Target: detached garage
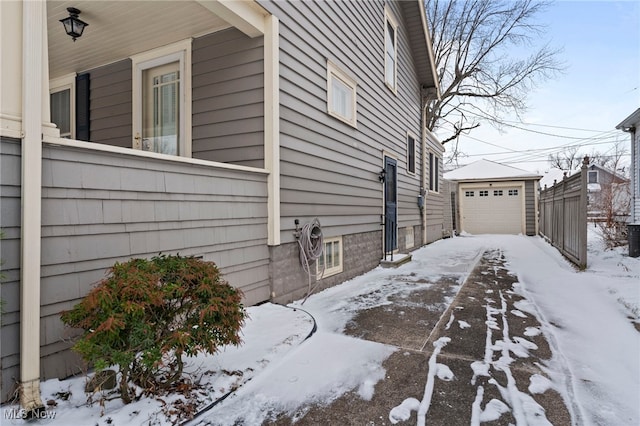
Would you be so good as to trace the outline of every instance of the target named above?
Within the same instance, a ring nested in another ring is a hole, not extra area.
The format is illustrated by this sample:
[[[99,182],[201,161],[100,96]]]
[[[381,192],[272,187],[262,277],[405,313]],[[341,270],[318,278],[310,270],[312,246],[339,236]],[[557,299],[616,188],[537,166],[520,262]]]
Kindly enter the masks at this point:
[[[516,234],[537,235],[537,194],[538,182],[541,176],[524,170],[486,160],[481,160],[444,174],[444,178],[452,182],[451,188],[457,194],[449,199],[457,205],[451,207],[456,216],[456,231],[474,234]]]

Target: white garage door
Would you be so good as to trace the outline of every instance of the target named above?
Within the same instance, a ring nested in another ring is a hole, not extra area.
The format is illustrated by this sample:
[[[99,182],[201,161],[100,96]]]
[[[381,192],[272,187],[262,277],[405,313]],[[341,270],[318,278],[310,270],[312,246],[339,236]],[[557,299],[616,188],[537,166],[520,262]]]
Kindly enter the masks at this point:
[[[461,204],[460,211],[462,219],[462,230],[472,234],[516,234],[523,233],[523,190],[521,186],[497,187],[466,187],[461,184],[460,193]]]

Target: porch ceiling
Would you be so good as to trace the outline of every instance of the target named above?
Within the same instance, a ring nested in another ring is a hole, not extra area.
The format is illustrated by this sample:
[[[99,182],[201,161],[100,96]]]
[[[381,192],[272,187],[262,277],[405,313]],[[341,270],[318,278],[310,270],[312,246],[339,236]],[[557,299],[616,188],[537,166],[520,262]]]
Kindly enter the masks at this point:
[[[106,64],[158,47],[191,37],[221,30],[231,26],[197,2],[184,0],[170,1],[53,1],[47,0],[47,14],[50,78],[56,78],[72,73],[77,73]],[[66,34],[59,20],[68,16],[67,7],[75,7],[81,10],[80,18],[89,24],[82,36],[75,42]]]

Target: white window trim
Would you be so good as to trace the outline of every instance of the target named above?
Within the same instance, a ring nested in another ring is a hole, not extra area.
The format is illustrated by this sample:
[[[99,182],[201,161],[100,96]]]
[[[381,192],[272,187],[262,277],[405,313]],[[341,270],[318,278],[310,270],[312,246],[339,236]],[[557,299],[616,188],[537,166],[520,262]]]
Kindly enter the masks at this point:
[[[141,149],[142,119],[142,75],[144,70],[173,62],[178,61],[181,78],[180,91],[180,98],[182,102],[180,112],[179,134],[180,134],[178,150],[179,156],[192,157],[192,128],[191,124],[192,118],[192,87],[191,80],[192,76],[191,65],[191,38],[139,54],[131,57],[133,74],[132,93],[133,108],[132,112],[133,132],[134,139],[131,146],[135,149]]]
[[[68,89],[70,90],[70,139],[75,139],[76,115],[75,96],[75,86],[76,74],[72,73],[49,81],[49,95]],[[50,117],[46,117],[46,121],[50,121]]]
[[[357,81],[351,77],[331,61],[327,59],[327,113],[332,116],[356,128],[357,128]],[[351,104],[352,119],[350,120],[332,109],[333,91],[331,82],[332,78],[336,78],[352,90],[352,106]]]
[[[406,138],[406,146],[407,150],[406,159],[406,171],[408,175],[416,176],[417,168],[417,160],[416,156],[417,152],[417,144],[418,138],[412,133],[407,131]],[[410,171],[410,167],[409,138],[412,138],[414,142],[413,151],[413,166],[414,172]]]
[[[343,255],[344,249],[342,236],[337,237],[325,238],[323,244],[339,242],[340,250],[338,258],[339,260],[339,265],[331,268],[325,268],[323,272],[322,266],[321,266],[319,260],[317,263],[317,271],[318,277],[321,273],[322,275],[320,279],[328,277],[343,272]],[[325,247],[323,245],[323,256]]]
[[[397,20],[389,8],[385,6],[384,35],[383,49],[384,59],[384,66],[383,79],[386,86],[395,94],[397,94],[398,63],[398,29],[399,25]],[[387,57],[386,46],[388,22],[394,27],[394,66],[393,85],[390,85],[386,78],[387,62]]]

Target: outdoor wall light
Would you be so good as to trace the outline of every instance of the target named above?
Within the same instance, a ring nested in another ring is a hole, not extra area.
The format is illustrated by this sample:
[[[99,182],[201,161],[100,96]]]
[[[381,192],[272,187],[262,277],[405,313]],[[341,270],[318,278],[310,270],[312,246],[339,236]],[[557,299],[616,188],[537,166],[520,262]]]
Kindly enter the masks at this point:
[[[64,26],[66,33],[71,37],[75,43],[76,39],[82,36],[84,29],[88,24],[78,18],[78,15],[82,12],[78,9],[73,7],[68,7],[67,10],[71,16],[60,20]]]
[[[385,182],[386,172],[385,168],[384,170],[383,168],[378,175],[380,182]]]

